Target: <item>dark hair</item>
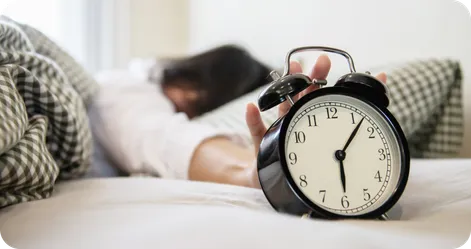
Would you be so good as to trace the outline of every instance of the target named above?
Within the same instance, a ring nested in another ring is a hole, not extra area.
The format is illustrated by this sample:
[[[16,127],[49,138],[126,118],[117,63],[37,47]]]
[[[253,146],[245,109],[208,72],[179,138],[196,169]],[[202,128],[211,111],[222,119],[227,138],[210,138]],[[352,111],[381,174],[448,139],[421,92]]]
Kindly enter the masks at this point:
[[[197,103],[195,107],[200,115],[206,112],[210,111],[259,87],[268,83],[268,75],[271,70],[266,66],[252,57],[250,53],[244,49],[238,46],[230,44],[217,47],[199,54],[190,57],[169,62],[163,69],[160,81],[162,87],[172,86],[183,80],[192,84],[188,86],[194,89],[205,91],[205,98]]]

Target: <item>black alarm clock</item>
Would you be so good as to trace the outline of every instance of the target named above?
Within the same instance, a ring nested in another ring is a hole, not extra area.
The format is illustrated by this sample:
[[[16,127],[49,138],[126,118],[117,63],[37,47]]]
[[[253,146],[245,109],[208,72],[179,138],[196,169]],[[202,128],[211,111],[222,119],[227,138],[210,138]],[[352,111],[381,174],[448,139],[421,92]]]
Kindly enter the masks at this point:
[[[398,202],[408,182],[410,158],[407,140],[397,120],[388,110],[389,100],[389,92],[386,85],[367,73],[356,72],[352,57],[346,52],[335,48],[311,46],[292,49],[286,56],[284,73],[280,75],[275,70],[271,73],[273,81],[260,95],[258,100],[259,110],[266,111],[288,100],[291,104],[289,111],[270,126],[261,142],[257,159],[257,169],[261,187],[269,202],[276,211],[304,217],[326,219],[388,219],[387,212]],[[312,79],[301,73],[289,74],[290,57],[295,53],[306,50],[318,50],[340,54],[348,60],[350,72],[339,78],[333,86],[325,86],[327,81]],[[294,103],[292,97],[313,84],[318,84],[320,88],[304,96]]]

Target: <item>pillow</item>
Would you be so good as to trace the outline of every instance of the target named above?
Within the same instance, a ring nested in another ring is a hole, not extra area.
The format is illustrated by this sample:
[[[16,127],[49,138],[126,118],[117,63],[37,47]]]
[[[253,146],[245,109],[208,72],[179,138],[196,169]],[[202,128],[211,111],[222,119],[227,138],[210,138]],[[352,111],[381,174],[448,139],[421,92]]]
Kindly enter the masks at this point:
[[[454,157],[459,154],[462,144],[463,131],[462,84],[462,74],[459,62],[449,59],[423,59],[397,64],[393,66],[375,69],[374,71],[387,73],[388,77],[387,85],[390,91],[390,105],[388,109],[393,113],[402,127],[409,142],[411,157],[420,158],[431,158]],[[252,102],[257,103],[258,96],[264,87],[262,87],[194,120],[193,122],[209,124],[220,129],[237,130],[244,145],[252,146],[249,132],[245,124],[245,110],[247,103]],[[273,108],[261,114],[266,125],[272,124],[278,117],[277,108]],[[334,84],[330,81],[329,85]],[[337,78],[342,75],[336,75]]]

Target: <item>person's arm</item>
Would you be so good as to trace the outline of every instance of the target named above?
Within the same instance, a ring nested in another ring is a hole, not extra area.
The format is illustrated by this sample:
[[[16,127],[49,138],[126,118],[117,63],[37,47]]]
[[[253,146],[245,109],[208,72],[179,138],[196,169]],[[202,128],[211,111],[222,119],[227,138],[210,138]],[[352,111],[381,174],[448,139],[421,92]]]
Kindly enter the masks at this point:
[[[259,184],[257,178],[254,178],[255,168],[255,157],[252,151],[236,144],[230,140],[224,137],[214,137],[203,141],[196,149],[191,161],[189,171],[189,180],[202,181],[221,183],[249,187],[257,187]]]

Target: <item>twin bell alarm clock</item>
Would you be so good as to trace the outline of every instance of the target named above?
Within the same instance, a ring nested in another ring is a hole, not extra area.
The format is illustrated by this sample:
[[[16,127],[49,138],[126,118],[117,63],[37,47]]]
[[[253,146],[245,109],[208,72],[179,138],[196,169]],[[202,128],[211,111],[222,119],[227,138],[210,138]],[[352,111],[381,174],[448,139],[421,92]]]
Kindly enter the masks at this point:
[[[408,180],[410,159],[407,141],[399,124],[387,108],[389,103],[387,86],[368,73],[356,72],[352,58],[347,52],[334,48],[313,46],[293,49],[286,56],[284,73],[280,75],[275,71],[271,73],[273,82],[261,92],[258,101],[260,111],[266,111],[286,101],[290,102],[291,106],[288,112],[273,123],[266,132],[260,145],[257,160],[257,167],[259,179],[263,192],[274,209],[280,212],[304,217],[326,219],[373,219],[388,220],[387,212],[397,203],[404,191]],[[304,50],[318,50],[339,54],[346,58],[351,72],[340,77],[334,85],[327,87],[325,80],[312,79],[301,73],[289,74],[290,59],[293,54]],[[294,102],[293,97],[313,84],[323,86]]]

